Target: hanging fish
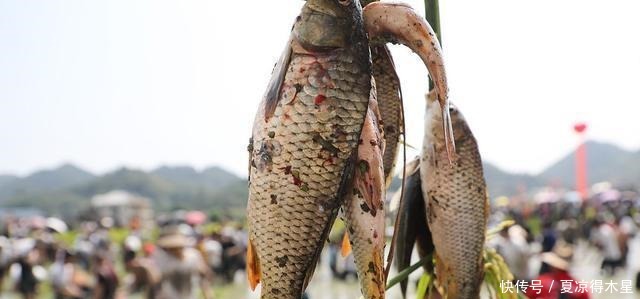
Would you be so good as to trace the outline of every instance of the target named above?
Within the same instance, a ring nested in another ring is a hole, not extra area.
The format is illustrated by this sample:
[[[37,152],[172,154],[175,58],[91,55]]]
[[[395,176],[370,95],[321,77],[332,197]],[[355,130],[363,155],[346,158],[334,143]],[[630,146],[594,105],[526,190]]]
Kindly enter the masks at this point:
[[[252,288],[262,283],[261,298],[299,299],[311,279],[318,258],[345,194],[351,192],[352,176],[358,162],[356,153],[371,94],[371,64],[368,40],[363,26],[362,9],[357,0],[307,0],[294,24],[290,40],[275,69],[263,100],[256,115],[249,147],[250,153],[249,199],[247,209],[249,240],[247,259],[248,278]]]
[[[440,104],[436,99],[433,91],[427,97],[427,107],[425,121],[425,132],[420,169],[423,196],[425,201],[428,225],[431,231],[436,257],[436,273],[438,281],[445,291],[447,298],[458,298],[467,299],[478,298],[483,275],[482,253],[485,241],[485,233],[489,211],[487,190],[484,178],[481,159],[476,141],[466,121],[457,108],[452,105],[445,107],[450,112],[457,151],[457,160],[455,165],[448,164],[446,145],[443,140],[442,114],[436,112],[441,110]]]
[[[383,219],[384,211],[382,205],[384,193],[375,190],[384,190],[385,167],[382,161],[383,147],[369,156],[358,155],[357,144],[375,132],[363,128],[380,126],[371,118],[365,122],[370,98],[375,96],[371,81],[371,57],[360,5],[357,1],[343,0],[307,0],[294,26],[290,40],[275,69],[266,94],[256,116],[250,146],[250,180],[247,212],[249,225],[248,276],[252,289],[262,282],[262,298],[299,298],[312,276],[316,262],[340,205],[344,204],[347,220],[353,228],[369,220],[369,227],[362,225],[363,229],[379,231],[380,240],[384,238],[379,219]],[[367,27],[371,37],[405,43],[420,55],[437,84],[441,100],[446,103],[447,93],[446,80],[437,42],[425,22],[415,15],[403,18],[404,25],[421,24],[419,33],[399,29],[396,20],[385,14],[405,11],[407,6],[391,6],[389,10],[372,9]],[[380,246],[369,250],[366,258],[356,253],[356,264],[367,265],[366,260],[375,260],[374,267],[357,267],[361,277],[367,275],[362,271],[369,271],[372,277],[381,277],[380,259],[372,256],[381,250]],[[384,281],[380,278],[373,284],[361,281],[363,292],[369,298],[383,298]],[[360,217],[348,211],[358,201],[365,203],[372,218]],[[453,162],[455,150],[452,140],[446,134],[443,138],[447,145],[449,159]],[[354,229],[353,248],[362,248],[363,239]],[[377,140],[383,144],[383,128],[378,128]],[[450,133],[451,126],[446,127],[448,115],[443,112],[445,130]],[[362,197],[352,196],[355,190],[361,193]]]
[[[343,206],[343,214],[347,230],[347,234],[350,244],[343,244],[342,256],[349,254],[344,245],[352,248],[362,294],[367,299],[379,299],[384,298],[385,288],[384,265],[384,254],[385,240],[384,236],[385,222],[384,204],[385,192],[383,161],[383,153],[385,149],[385,143],[382,132],[374,87],[369,104],[369,110],[363,128],[357,154],[357,159],[351,193],[347,194]]]
[[[364,7],[364,18],[371,45],[375,46],[389,42],[400,43],[408,47],[418,55],[425,64],[434,83],[437,97],[441,107],[448,107],[448,89],[442,51],[436,36],[429,24],[412,9],[409,5],[401,3],[373,2]],[[448,159],[451,164],[455,163],[456,153],[450,116],[447,108],[441,108],[441,115],[443,120],[442,125],[444,132],[442,137],[445,144]]]
[[[372,67],[372,72],[376,85],[378,106],[381,118],[380,122],[384,129],[384,136],[386,147],[383,157],[383,162],[385,181],[387,187],[391,182],[398,154],[400,137],[404,132],[402,95],[400,83],[392,56],[386,44],[371,45]],[[368,0],[360,0],[363,7],[374,1]]]

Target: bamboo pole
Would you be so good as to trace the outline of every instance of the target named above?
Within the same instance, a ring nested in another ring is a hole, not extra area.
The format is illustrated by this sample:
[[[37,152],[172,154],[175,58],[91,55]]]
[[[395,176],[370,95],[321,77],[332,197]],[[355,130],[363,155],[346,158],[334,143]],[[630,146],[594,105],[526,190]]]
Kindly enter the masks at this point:
[[[427,21],[430,25],[434,31],[439,42],[442,48],[442,41],[440,21],[439,6],[439,0],[425,0],[425,16]],[[435,88],[434,83],[429,76],[429,89],[430,91]]]

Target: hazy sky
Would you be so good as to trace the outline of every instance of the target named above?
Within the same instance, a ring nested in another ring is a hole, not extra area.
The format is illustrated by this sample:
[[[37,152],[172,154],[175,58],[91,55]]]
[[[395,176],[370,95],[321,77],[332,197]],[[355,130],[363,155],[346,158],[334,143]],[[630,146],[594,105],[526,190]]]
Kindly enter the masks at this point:
[[[42,167],[52,167],[67,161],[100,173],[123,165],[148,169],[163,164],[189,164],[198,168],[217,164],[244,176],[247,169],[247,146],[252,120],[275,62],[283,48],[294,19],[304,1],[296,0],[249,1],[128,0],[94,1],[49,0],[29,1],[0,0],[0,173],[26,174]],[[624,0],[453,1],[441,0],[443,43],[452,99],[465,114],[475,133],[485,159],[511,171],[537,172],[570,151],[577,143],[570,126],[577,120],[590,123],[589,138],[612,142],[631,150],[640,147],[640,17],[640,1]],[[417,57],[401,46],[392,48],[402,81],[408,122],[408,143],[419,147],[421,140],[427,72]],[[423,14],[422,1],[407,1]]]

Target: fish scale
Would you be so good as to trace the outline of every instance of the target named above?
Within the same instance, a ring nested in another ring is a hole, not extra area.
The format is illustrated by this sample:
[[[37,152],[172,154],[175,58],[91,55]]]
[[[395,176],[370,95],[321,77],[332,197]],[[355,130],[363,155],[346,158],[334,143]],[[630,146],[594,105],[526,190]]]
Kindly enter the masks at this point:
[[[378,105],[384,129],[384,137],[386,144],[386,149],[383,156],[384,174],[387,185],[390,184],[399,148],[398,144],[402,133],[402,123],[403,119],[402,110],[402,101],[400,88],[400,84],[391,55],[386,45],[372,47],[372,71],[376,82]]]
[[[383,157],[385,146],[377,105],[374,92],[370,101],[370,107],[362,130],[361,139],[365,141],[360,143],[358,147],[358,162],[366,161],[367,168],[361,169],[356,167],[352,186],[353,192],[348,193],[343,204],[343,213],[353,253],[362,292],[365,299],[385,299],[385,289],[383,257],[385,244],[384,231],[385,218],[384,207],[384,180]]]
[[[262,120],[264,109],[259,110],[254,127],[251,157],[252,161],[249,190],[250,196],[247,210],[250,229],[250,239],[255,249],[261,267],[262,298],[294,298],[298,299],[313,269],[317,254],[337,212],[340,202],[338,193],[347,163],[357,145],[372,85],[367,63],[355,67],[363,58],[355,57],[348,49],[335,51],[328,55],[318,54],[312,57],[294,52],[283,84],[282,97],[269,121]],[[318,135],[337,150],[331,153],[314,139],[314,135]],[[319,111],[333,111],[322,123],[313,115]],[[322,90],[328,90],[349,84],[352,89],[329,93]],[[328,98],[317,105],[315,98],[321,95]],[[295,85],[304,87],[298,91]],[[350,67],[340,67],[347,63]],[[367,91],[360,94],[356,91]]]
[[[481,160],[476,141],[462,114],[453,105],[450,110],[456,147],[457,159],[455,165],[450,165],[447,159],[446,146],[443,141],[442,119],[440,114],[435,112],[440,109],[431,92],[428,101],[422,162],[420,166],[423,194],[427,208],[427,219],[436,253],[436,273],[440,284],[444,287],[449,298],[460,298],[465,299],[478,298],[479,289],[483,277],[482,252],[484,246],[488,212],[488,200]]]

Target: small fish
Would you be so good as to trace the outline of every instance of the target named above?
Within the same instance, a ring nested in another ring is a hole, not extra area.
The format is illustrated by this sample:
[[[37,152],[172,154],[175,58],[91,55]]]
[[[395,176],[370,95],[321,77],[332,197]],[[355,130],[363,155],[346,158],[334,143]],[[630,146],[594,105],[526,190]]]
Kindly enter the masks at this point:
[[[343,205],[343,213],[348,233],[350,244],[353,252],[362,293],[365,299],[380,299],[385,298],[385,288],[384,263],[383,259],[385,242],[384,234],[385,222],[385,216],[384,205],[385,191],[383,161],[383,153],[385,149],[385,143],[381,130],[377,105],[374,88],[369,104],[369,110],[362,131],[361,138],[362,142],[358,147],[357,157],[358,161],[354,172],[353,191],[346,196]],[[349,251],[344,248],[348,244],[343,244],[343,256]]]
[[[378,106],[381,118],[381,123],[384,129],[384,137],[386,144],[386,149],[384,153],[383,159],[385,179],[387,188],[390,184],[392,179],[399,148],[399,141],[404,129],[402,93],[400,83],[392,56],[387,46],[383,44],[371,44],[372,70],[376,85]],[[378,0],[360,0],[362,7],[366,7],[369,4]]]
[[[450,116],[448,109],[448,91],[447,80],[441,48],[436,36],[429,24],[412,9],[409,5],[401,3],[373,2],[364,7],[364,21],[372,46],[389,42],[400,43],[408,47],[418,55],[426,66],[434,82],[438,100],[442,106],[441,115],[443,120],[442,124],[444,132],[442,137],[445,143],[448,159],[451,164],[455,163],[456,153]]]
[[[436,101],[434,92],[430,92],[427,97],[427,107],[425,119],[425,132],[420,169],[423,196],[425,201],[428,225],[431,231],[436,255],[436,275],[448,298],[474,299],[478,298],[481,283],[484,275],[482,258],[488,214],[488,198],[478,146],[469,126],[459,110],[452,105],[445,107],[450,112],[457,149],[457,160],[455,165],[447,164],[447,149],[443,139],[442,114],[436,112],[441,110],[440,103]]]

